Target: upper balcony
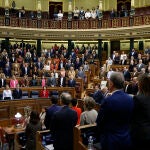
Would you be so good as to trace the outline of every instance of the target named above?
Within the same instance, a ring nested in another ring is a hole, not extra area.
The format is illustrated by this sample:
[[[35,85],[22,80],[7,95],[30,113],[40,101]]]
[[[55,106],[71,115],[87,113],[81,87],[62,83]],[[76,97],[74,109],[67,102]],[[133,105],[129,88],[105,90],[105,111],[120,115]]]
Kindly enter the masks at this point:
[[[87,39],[94,39],[92,40],[101,39],[117,39],[138,38],[149,38],[150,32],[150,15],[149,13],[143,14],[141,13],[138,15],[126,17],[119,17],[111,19],[108,17],[103,17],[103,19],[99,20],[95,19],[85,20],[74,20],[68,21],[66,18],[61,21],[46,18],[44,19],[35,19],[37,18],[31,19],[27,18],[19,18],[12,16],[10,17],[0,16],[0,36],[3,37],[23,38],[38,39],[38,38],[43,39],[51,39],[55,40],[61,39],[65,40],[66,39],[78,40],[82,39],[86,40]]]

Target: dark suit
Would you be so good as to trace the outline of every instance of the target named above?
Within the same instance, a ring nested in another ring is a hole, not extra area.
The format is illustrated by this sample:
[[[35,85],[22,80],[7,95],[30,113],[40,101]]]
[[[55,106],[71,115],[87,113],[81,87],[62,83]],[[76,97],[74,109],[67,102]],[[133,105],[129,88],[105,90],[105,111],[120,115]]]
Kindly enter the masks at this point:
[[[127,60],[121,60],[120,64],[123,65],[127,65]]]
[[[129,71],[123,71],[123,76],[124,74],[125,81],[130,81],[131,79],[131,75]]]
[[[102,100],[104,97],[101,91],[100,90],[96,90],[98,91],[95,91],[92,97],[93,97],[96,102],[97,103],[101,104]]]
[[[75,79],[71,80],[70,78],[68,81],[68,87],[75,87],[76,86],[76,82]]]
[[[3,86],[2,83],[2,79],[0,79],[0,88],[3,87],[7,86],[6,85],[6,81],[7,80],[3,79]]]
[[[150,100],[150,96],[138,95],[139,96],[134,96],[133,101],[134,99],[134,106],[132,122],[131,132],[134,148],[134,150],[150,150]]]
[[[107,97],[101,105],[101,108],[98,115],[97,120],[97,127],[99,131],[100,136],[100,140],[102,147],[103,150],[129,150],[129,149],[131,146],[130,134],[129,127],[131,119],[131,116],[133,108],[133,101],[132,97],[131,97],[122,91],[120,90],[116,91],[112,94],[113,95]]]
[[[11,63],[15,63],[16,59],[16,57],[11,57],[10,61]]]
[[[30,69],[31,68],[27,67],[28,68],[22,67],[22,76],[26,75],[25,74],[29,75],[30,73]],[[26,69],[27,69],[27,70],[26,71]]]
[[[47,109],[45,118],[44,123],[46,127],[46,129],[50,129],[51,120],[54,113],[60,110],[62,107],[55,104],[52,105]]]
[[[143,63],[141,64],[137,64],[137,69],[139,73],[143,67],[144,69],[145,65]]]
[[[54,135],[54,149],[57,150],[73,150],[73,130],[76,125],[78,117],[77,118],[77,113],[73,110],[67,106],[63,106],[61,110],[56,112],[53,116],[51,125],[50,129],[52,132],[53,137]]]
[[[3,70],[4,73],[7,78],[9,76],[10,78],[11,74],[11,68],[9,67],[6,68],[6,66]]]
[[[47,86],[56,86],[57,84],[56,78],[54,77],[49,77],[47,80]]]
[[[41,70],[42,68],[43,70],[43,66],[42,62],[37,62],[36,65],[37,68]]]
[[[66,77],[63,77],[62,82],[61,84],[61,77],[59,77],[58,80],[58,86],[60,86],[65,87],[66,85]]]
[[[133,51],[129,53],[129,57],[130,59],[132,55],[133,56],[135,60],[136,59],[138,58],[138,54],[135,50],[133,53]]]
[[[19,90],[15,89],[13,91],[13,98],[16,99],[21,99],[22,97],[22,90],[20,88]]]
[[[138,91],[138,84],[136,84],[130,83],[127,88],[126,91],[126,93],[136,95]]]

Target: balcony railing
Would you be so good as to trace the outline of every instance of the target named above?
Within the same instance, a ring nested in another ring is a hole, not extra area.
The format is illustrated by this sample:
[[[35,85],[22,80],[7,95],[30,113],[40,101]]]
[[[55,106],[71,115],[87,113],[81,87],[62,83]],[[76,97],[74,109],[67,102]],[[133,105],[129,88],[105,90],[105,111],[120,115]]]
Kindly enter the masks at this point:
[[[111,19],[93,20],[71,20],[73,21],[64,20],[60,21],[47,19],[40,19],[42,20],[36,19],[21,18],[11,17],[7,17],[1,16],[0,19],[0,26],[20,27],[27,28],[33,28],[52,29],[100,29],[113,28],[128,27],[133,26],[150,25],[150,15],[142,15],[142,16],[124,17]]]

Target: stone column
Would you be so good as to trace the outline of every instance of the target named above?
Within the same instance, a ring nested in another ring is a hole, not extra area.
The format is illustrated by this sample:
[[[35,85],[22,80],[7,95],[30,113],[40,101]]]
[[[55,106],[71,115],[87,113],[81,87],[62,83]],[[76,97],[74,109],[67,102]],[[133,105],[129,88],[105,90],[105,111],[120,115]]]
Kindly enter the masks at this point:
[[[41,39],[37,39],[37,56],[40,57],[41,55],[41,47],[42,49],[41,44]]]
[[[130,38],[130,53],[134,47],[134,38]]]
[[[102,63],[102,39],[98,39],[98,56],[100,63],[100,67]]]

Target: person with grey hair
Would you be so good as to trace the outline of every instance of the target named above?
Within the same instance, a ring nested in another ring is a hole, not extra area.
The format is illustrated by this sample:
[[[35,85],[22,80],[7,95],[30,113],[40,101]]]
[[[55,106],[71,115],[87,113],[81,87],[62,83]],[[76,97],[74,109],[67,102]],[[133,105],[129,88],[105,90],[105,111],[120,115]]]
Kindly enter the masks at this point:
[[[81,113],[80,120],[80,125],[94,124],[96,121],[97,116],[98,114],[96,110],[94,108],[96,104],[95,100],[91,97],[88,96],[84,98],[84,103],[85,111]]]
[[[62,106],[62,109],[59,111],[58,111],[53,115],[50,127],[50,129],[54,138],[54,149],[57,150],[73,150],[73,130],[77,123],[78,118],[77,115],[76,111],[72,110],[69,106],[69,105],[71,102],[72,98],[70,94],[68,93],[62,93],[60,97],[60,101]]]
[[[111,149],[120,150],[128,150],[131,148],[132,142],[131,144],[130,129],[131,117],[133,109],[133,101],[132,97],[127,94],[123,91],[124,82],[124,78],[122,73],[120,72],[113,72],[110,77],[109,80],[109,89],[112,94],[104,99],[103,103],[101,105],[100,111],[99,111],[97,119],[97,127],[100,137],[100,141],[102,148],[102,150],[113,150]]]

